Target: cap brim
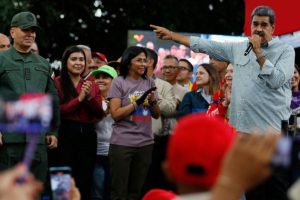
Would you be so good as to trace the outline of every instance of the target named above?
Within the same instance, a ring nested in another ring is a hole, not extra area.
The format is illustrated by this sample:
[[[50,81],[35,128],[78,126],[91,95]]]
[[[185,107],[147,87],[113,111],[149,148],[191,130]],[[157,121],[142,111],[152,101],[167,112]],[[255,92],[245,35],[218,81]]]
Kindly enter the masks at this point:
[[[34,26],[30,25],[28,26],[20,26],[19,28],[23,29],[21,30],[32,29],[36,31],[41,29],[40,28],[40,27],[36,25],[32,25]]]
[[[93,71],[91,75],[94,76],[96,76],[100,74],[105,74],[112,78],[113,80],[113,77],[108,73],[104,71],[99,71],[95,70],[97,71]]]

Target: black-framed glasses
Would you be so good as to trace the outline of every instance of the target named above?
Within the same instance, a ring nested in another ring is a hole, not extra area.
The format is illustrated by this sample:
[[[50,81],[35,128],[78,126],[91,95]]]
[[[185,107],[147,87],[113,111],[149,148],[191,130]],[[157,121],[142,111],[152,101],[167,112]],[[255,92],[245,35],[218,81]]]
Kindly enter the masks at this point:
[[[186,70],[187,71],[192,71],[190,69],[184,66],[178,66],[178,68],[182,71]]]
[[[177,66],[169,65],[164,65],[162,68],[163,71],[169,70],[173,70],[173,71],[177,69]]]

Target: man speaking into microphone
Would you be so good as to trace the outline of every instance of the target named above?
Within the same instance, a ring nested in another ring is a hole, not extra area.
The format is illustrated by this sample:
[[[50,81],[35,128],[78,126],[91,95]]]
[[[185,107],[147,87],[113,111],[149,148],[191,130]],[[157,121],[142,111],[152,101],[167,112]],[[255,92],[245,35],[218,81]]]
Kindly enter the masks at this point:
[[[249,41],[247,49],[245,51],[244,56],[247,56],[253,48],[253,44],[250,42]],[[263,36],[263,32],[256,32],[258,33],[254,33],[262,37]]]
[[[273,37],[273,33],[275,28],[275,13],[270,7],[264,6],[259,6],[254,9],[251,16],[251,35],[248,41],[237,43],[222,43],[196,37],[183,35],[173,32],[163,27],[151,25],[158,38],[166,40],[172,40],[190,47],[193,51],[198,52],[206,53],[210,56],[222,61],[227,61],[233,64],[234,68],[234,74],[232,86],[232,93],[230,106],[229,121],[239,132],[246,133],[250,133],[252,129],[265,130],[270,127],[279,131],[281,127],[281,120],[285,120],[289,119],[290,113],[291,93],[290,82],[293,74],[294,68],[295,53],[293,47],[282,42],[277,37]],[[268,181],[251,192],[247,194],[247,200],[283,200],[287,199],[286,193],[287,185],[281,174],[274,174]]]
[[[230,106],[229,121],[240,132],[249,133],[254,129],[266,130],[269,126],[279,131],[281,127],[281,120],[287,120],[290,115],[290,108],[291,97],[290,80],[293,74],[294,68],[295,53],[293,47],[280,41],[277,37],[273,37],[273,33],[275,28],[275,13],[270,7],[264,6],[259,6],[254,9],[251,16],[251,36],[248,41],[236,43],[225,43],[212,41],[207,39],[179,34],[162,27],[151,25],[158,38],[165,40],[172,40],[190,47],[193,51],[197,52],[206,53],[210,56],[222,61],[228,61],[234,65],[234,75],[232,87],[232,94]],[[251,48],[247,49],[248,45]]]

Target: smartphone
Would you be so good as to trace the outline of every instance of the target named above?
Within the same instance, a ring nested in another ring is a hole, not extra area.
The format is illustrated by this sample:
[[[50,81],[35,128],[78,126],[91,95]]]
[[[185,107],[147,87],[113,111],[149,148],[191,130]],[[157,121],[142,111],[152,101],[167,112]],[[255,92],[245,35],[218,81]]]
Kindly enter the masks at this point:
[[[50,174],[50,179],[52,194],[52,199],[55,200],[68,200],[70,195],[71,183],[71,168],[67,166],[62,166],[64,167],[51,167],[49,168]]]
[[[154,91],[158,88],[156,87],[152,87],[146,91],[145,92],[143,95],[147,96],[149,94],[153,91]]]

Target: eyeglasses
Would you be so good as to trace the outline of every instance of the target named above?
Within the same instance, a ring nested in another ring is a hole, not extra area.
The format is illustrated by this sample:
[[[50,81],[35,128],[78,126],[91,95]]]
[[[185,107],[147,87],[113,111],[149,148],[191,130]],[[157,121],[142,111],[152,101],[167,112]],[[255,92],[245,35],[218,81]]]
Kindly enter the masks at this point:
[[[163,72],[164,71],[169,70],[173,70],[173,71],[177,69],[177,66],[171,66],[173,65],[166,66],[166,65],[162,67]]]
[[[191,71],[189,68],[182,66],[178,66],[178,67],[182,72],[184,70]]]

